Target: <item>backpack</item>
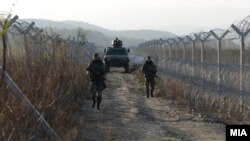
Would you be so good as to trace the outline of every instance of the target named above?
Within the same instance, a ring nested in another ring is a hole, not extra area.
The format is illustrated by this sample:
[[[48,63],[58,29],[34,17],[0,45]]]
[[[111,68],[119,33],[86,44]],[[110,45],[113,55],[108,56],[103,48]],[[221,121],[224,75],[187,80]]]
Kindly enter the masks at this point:
[[[93,70],[92,71],[95,76],[101,76],[105,74],[105,66],[103,65],[98,65],[100,64],[96,65],[93,65]]]
[[[145,67],[145,74],[148,76],[152,76],[156,74],[157,73],[157,69],[155,65],[151,62],[150,62],[146,64]]]
[[[97,79],[102,79],[102,76],[104,79],[105,73],[105,66],[101,60],[93,60],[91,63],[90,67],[89,68],[91,81],[92,79],[93,81]]]

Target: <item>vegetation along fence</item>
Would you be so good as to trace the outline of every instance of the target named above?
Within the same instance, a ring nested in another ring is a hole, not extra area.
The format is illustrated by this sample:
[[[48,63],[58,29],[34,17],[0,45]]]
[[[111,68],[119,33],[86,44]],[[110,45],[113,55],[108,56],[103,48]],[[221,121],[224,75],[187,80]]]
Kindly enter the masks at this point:
[[[139,45],[134,51],[139,55],[150,55],[155,59],[158,64],[160,72],[169,76],[173,76],[185,81],[201,89],[205,92],[210,94],[214,94],[220,97],[222,101],[226,97],[232,96],[240,101],[238,101],[243,108],[240,109],[250,109],[249,97],[250,95],[250,36],[250,15],[241,21],[236,22],[231,25],[231,27],[225,30],[220,29],[216,29],[206,32],[193,33],[189,35],[171,38],[164,38],[148,41]]]
[[[35,69],[37,68],[31,66],[34,64],[46,65],[46,63],[55,64],[60,61],[61,67],[62,71],[64,69],[63,64],[63,59],[67,59],[73,61],[83,62],[85,60],[90,58],[95,49],[93,44],[86,41],[83,32],[80,28],[77,33],[73,37],[63,38],[59,34],[55,33],[51,29],[47,28],[42,29],[34,26],[35,22],[29,23],[19,19],[18,16],[10,17],[10,15],[2,14],[0,23],[0,30],[1,40],[2,44],[0,44],[0,56],[2,56],[0,60],[0,73],[1,79],[0,83],[1,85],[5,83],[6,86],[12,90],[12,94],[21,102],[30,113],[30,114],[35,120],[39,121],[41,129],[53,140],[60,140],[60,138],[51,127],[40,112],[36,108],[27,97],[16,84],[8,73],[12,66],[16,67],[21,70],[16,71],[22,71],[21,69],[25,68],[31,72]],[[28,85],[33,82],[27,82]],[[26,77],[27,81],[30,80]],[[10,134],[9,138],[12,136]],[[29,75],[33,75],[32,73]]]

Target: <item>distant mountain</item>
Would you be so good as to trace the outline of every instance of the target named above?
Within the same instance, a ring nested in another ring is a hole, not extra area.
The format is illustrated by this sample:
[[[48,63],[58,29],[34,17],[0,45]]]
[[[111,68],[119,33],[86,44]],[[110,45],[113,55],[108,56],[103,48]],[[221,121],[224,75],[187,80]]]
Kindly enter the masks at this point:
[[[123,40],[124,45],[131,46],[137,45],[138,44],[147,40],[150,40],[158,38],[162,38],[171,37],[175,36],[175,35],[169,32],[154,30],[123,30],[119,31],[106,29],[102,27],[87,23],[78,21],[55,21],[40,19],[24,19],[25,21],[30,22],[34,21],[36,24],[36,26],[44,28],[45,27],[49,27],[57,29],[76,29],[80,27],[81,28],[85,30],[86,30],[87,38],[90,41],[96,43],[96,44],[105,46],[110,45],[112,39],[116,37],[117,37]]]
[[[161,38],[174,37],[175,35],[169,32],[164,31],[152,30],[122,30],[120,31],[116,31],[116,33],[121,35],[122,36],[130,37],[131,38],[135,38],[147,40],[153,40],[151,39]]]
[[[181,36],[182,35],[188,35],[192,33],[202,32],[212,30],[210,29],[214,29],[214,27],[205,26],[195,25],[185,25],[177,24],[175,25],[171,25],[160,27],[154,28],[156,29],[160,29],[164,31],[174,32],[176,34]],[[218,28],[222,28],[222,29],[225,27],[216,27]]]

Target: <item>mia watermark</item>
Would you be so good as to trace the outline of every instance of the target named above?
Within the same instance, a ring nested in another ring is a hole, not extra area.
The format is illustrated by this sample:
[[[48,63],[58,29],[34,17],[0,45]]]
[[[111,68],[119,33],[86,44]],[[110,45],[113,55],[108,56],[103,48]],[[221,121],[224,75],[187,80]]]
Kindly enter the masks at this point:
[[[226,141],[243,141],[247,140],[245,141],[250,141],[250,125],[226,125]]]

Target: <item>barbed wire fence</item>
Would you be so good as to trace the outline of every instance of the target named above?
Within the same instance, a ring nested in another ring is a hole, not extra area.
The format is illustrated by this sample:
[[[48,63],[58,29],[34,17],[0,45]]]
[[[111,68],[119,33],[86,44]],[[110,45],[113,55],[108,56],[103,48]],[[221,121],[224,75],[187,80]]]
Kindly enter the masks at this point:
[[[2,47],[2,51],[0,53],[2,57],[0,68],[1,81],[7,85],[12,91],[14,95],[26,108],[32,116],[40,122],[40,126],[43,131],[53,140],[60,140],[60,137],[56,133],[50,126],[48,122],[44,119],[43,115],[39,112],[26,96],[20,89],[7,72],[8,68],[6,64],[8,58],[10,66],[12,64],[17,64],[21,66],[27,66],[31,71],[32,69],[31,64],[38,63],[41,58],[45,56],[53,60],[52,63],[56,62],[56,57],[57,57],[55,52],[59,52],[64,50],[68,57],[68,59],[79,61],[79,60],[83,61],[90,58],[92,54],[95,50],[94,44],[90,43],[85,40],[83,32],[79,31],[76,36],[65,39],[61,37],[57,34],[52,31],[50,32],[44,29],[36,27],[34,22],[30,23],[20,20],[17,15],[12,18],[8,19],[3,19],[3,22],[0,22],[0,26],[2,45],[0,43],[0,50]],[[20,59],[25,55],[26,64],[21,64],[23,63],[17,61],[13,62],[12,60],[13,56],[14,56]],[[68,48],[62,49],[63,46],[68,46]],[[12,52],[15,51],[15,53]]]
[[[133,50],[136,54],[144,56],[149,55],[153,57],[158,65],[161,73],[180,79],[189,83],[196,87],[197,87],[210,94],[212,93],[220,97],[222,104],[223,102],[223,98],[227,96],[234,96],[238,99],[241,106],[241,110],[250,109],[249,97],[250,95],[250,55],[250,15],[241,21],[233,23],[227,30],[219,29],[215,29],[208,32],[191,33],[190,35],[170,38],[164,38],[152,40],[138,45],[138,47]]]

